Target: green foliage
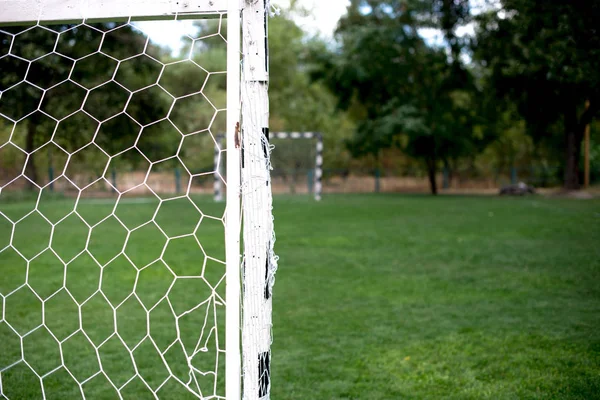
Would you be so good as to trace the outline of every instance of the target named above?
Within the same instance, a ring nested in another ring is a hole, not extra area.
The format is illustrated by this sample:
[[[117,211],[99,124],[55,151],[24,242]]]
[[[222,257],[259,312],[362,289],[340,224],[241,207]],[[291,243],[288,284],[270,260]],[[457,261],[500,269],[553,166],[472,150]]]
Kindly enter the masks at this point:
[[[584,128],[600,110],[600,81],[597,72],[600,67],[600,39],[597,33],[597,20],[600,13],[600,0],[580,2],[505,0],[499,10],[495,9],[478,17],[478,26],[474,49],[475,60],[485,68],[485,81],[500,101],[506,100],[515,104],[519,113],[526,120],[528,131],[537,142],[551,148],[562,140],[561,147],[566,150],[565,187],[577,189],[580,148]],[[584,104],[587,99],[591,106],[586,110]]]
[[[355,156],[373,155],[377,157],[383,149],[393,147],[401,148],[405,154],[426,162],[430,176],[434,176],[438,162],[454,160],[480,152],[492,138],[492,131],[479,128],[477,93],[471,73],[462,66],[460,58],[462,45],[454,34],[455,27],[466,20],[468,13],[468,2],[390,2],[373,1],[354,1],[339,26],[337,36],[341,44],[339,49],[318,55],[321,67],[314,70],[313,78],[324,80],[338,97],[340,107],[349,110],[358,122],[354,138],[348,145]],[[451,58],[444,49],[430,46],[419,36],[418,27],[437,26],[446,32],[451,49]],[[435,181],[432,177],[432,192],[436,192]]]
[[[309,38],[291,18],[304,11],[293,7],[292,8],[269,20],[270,83],[269,88],[271,119],[270,123],[271,131],[315,131],[322,132],[324,136],[324,161],[328,168],[346,168],[351,158],[343,144],[344,139],[349,138],[354,130],[354,124],[346,113],[336,109],[336,99],[327,88],[318,83],[311,82],[308,72],[316,61],[315,54],[326,52],[327,44],[317,37]]]
[[[349,163],[350,157],[343,144],[343,139],[349,137],[353,129],[353,124],[346,114],[337,110],[335,97],[323,86],[310,81],[307,71],[308,66],[313,62],[307,49],[326,46],[319,38],[308,38],[305,33],[291,18],[306,12],[295,5],[269,20],[270,118],[270,131],[321,131],[325,136],[325,163],[332,168],[341,168]],[[198,131],[197,127],[210,125],[210,130],[214,135],[225,133],[225,113],[221,112],[214,118],[214,109],[205,105],[201,96],[192,96],[188,99],[178,100],[172,114],[172,118],[184,133]],[[210,72],[225,70],[224,62],[226,54],[225,42],[217,34],[219,21],[203,21],[197,23],[199,40],[194,45],[194,61]],[[193,172],[210,171],[213,163],[212,142],[209,136],[186,138],[182,152]],[[191,82],[205,80],[193,63],[183,62],[175,68],[167,66],[168,91],[186,96],[194,92],[190,89]],[[225,75],[211,74],[203,90],[204,94],[217,109],[224,109],[226,100]],[[281,143],[278,147],[282,153],[291,143]],[[190,49],[185,46],[182,54],[173,61],[183,58]],[[219,32],[225,32],[224,24]]]
[[[8,132],[12,132],[11,142],[31,154],[26,168],[28,176],[37,183],[44,180],[36,178],[54,158],[54,163],[67,156],[62,150],[51,151],[49,145],[40,151],[34,151],[48,142],[56,129],[55,142],[69,152],[76,152],[93,140],[110,154],[118,153],[133,145],[140,131],[139,123],[150,123],[156,115],[166,115],[169,105],[168,97],[158,95],[151,89],[139,90],[156,82],[161,65],[147,55],[161,58],[161,51],[151,44],[146,47],[147,37],[130,25],[124,25],[107,33],[101,43],[102,33],[116,27],[113,23],[89,25],[63,25],[49,26],[51,30],[38,26],[22,33],[23,27],[5,28],[16,35],[10,53],[4,60],[0,85],[7,90],[0,101],[0,111],[13,120],[2,119],[2,137],[8,139]],[[74,156],[74,163],[81,172],[94,168],[94,160]],[[15,56],[34,61],[25,76],[22,64],[10,60],[18,60]],[[115,60],[136,56],[119,64],[114,83],[111,79],[117,65]],[[102,123],[95,137],[97,122],[79,110],[83,110]],[[19,153],[9,146],[7,153],[13,158]],[[27,82],[47,90],[40,103],[41,91]],[[120,113],[125,111],[135,118],[137,123]],[[9,43],[10,36],[2,36],[3,44]],[[130,98],[130,92],[124,88],[137,92]],[[28,81],[19,83],[24,77]],[[69,76],[72,81],[66,81]]]

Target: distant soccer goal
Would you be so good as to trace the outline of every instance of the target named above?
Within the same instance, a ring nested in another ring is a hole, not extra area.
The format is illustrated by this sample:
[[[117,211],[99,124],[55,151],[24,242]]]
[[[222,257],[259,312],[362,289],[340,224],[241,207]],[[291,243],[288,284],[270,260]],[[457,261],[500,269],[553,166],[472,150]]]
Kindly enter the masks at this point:
[[[270,143],[273,147],[271,158],[273,191],[277,193],[287,193],[291,194],[306,193],[313,195],[317,201],[321,200],[322,194],[323,160],[323,135],[318,132],[276,132],[270,134]],[[217,138],[214,155],[214,201],[223,201],[223,187],[224,165],[220,150],[224,136],[220,134]]]
[[[270,395],[272,293],[277,266],[274,245],[268,128],[267,1],[221,0],[44,0],[0,2],[0,213],[0,399],[141,398],[268,399]],[[156,46],[136,21],[176,21],[196,20],[197,33],[185,35],[182,53],[175,55]],[[222,207],[193,189],[211,176],[217,176],[227,201]],[[178,173],[178,188],[164,187],[160,175]],[[227,155],[227,171],[219,172],[219,166]],[[219,161],[211,168],[212,156]],[[216,133],[227,132],[224,140]]]

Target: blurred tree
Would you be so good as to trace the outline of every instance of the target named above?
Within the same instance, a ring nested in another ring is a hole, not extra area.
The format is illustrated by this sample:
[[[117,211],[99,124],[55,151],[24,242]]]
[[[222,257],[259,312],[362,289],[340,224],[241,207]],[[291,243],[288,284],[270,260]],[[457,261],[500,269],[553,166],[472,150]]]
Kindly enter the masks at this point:
[[[170,119],[186,136],[179,154],[185,165],[193,174],[213,172],[215,138],[226,132],[226,69],[227,48],[226,37],[227,26],[225,20],[200,20],[195,23],[196,32],[189,36],[182,37],[183,46],[181,52],[177,56],[165,58],[167,65],[159,83],[176,98],[175,105],[170,113]],[[171,168],[173,164],[164,164],[166,168]]]
[[[1,59],[0,90],[4,92],[0,102],[0,110],[8,119],[3,119],[4,129],[13,129],[21,135],[13,134],[12,140],[29,154],[25,174],[34,182],[40,181],[36,159],[39,154],[33,151],[54,137],[55,143],[67,151],[74,152],[93,139],[96,132],[96,128],[84,129],[82,121],[93,121],[89,117],[76,112],[83,110],[100,122],[125,110],[141,124],[149,123],[154,115],[166,114],[169,103],[166,97],[144,87],[155,82],[161,65],[147,55],[159,59],[163,53],[153,45],[146,46],[147,37],[130,25],[118,26],[112,22],[87,25],[54,25],[47,28],[39,26],[26,30],[22,27],[11,27],[3,28],[6,33],[18,34],[14,37],[7,34],[0,35],[0,47],[7,50],[8,55]],[[110,154],[115,154],[133,144],[140,130],[130,118],[114,118],[102,125],[94,141]],[[138,92],[128,101],[130,94],[129,90]],[[128,59],[143,52],[144,56]],[[116,59],[127,60],[118,65]]]
[[[310,48],[327,48],[325,42],[317,37],[309,37],[294,21],[294,17],[307,15],[307,11],[292,1],[290,8],[281,10],[280,14],[269,19],[269,58],[270,80],[269,88],[270,106],[270,131],[319,131],[324,133],[325,147],[324,157],[327,168],[341,168],[349,162],[350,156],[343,145],[343,140],[353,129],[353,124],[345,113],[336,109],[336,99],[324,86],[310,82],[307,69],[312,62]],[[219,22],[207,20],[195,23],[199,31],[193,36],[198,39],[194,45],[191,57],[195,63],[183,61],[174,74],[168,73],[162,79],[172,92],[182,94],[190,92],[190,82],[203,80],[196,63],[209,71],[225,70],[226,44],[218,34]],[[176,107],[172,113],[174,119],[182,121],[182,126],[191,131],[193,126],[211,126],[210,131],[214,134],[225,133],[225,113],[211,123],[212,109],[199,106],[203,99],[199,96],[191,96],[184,107]],[[206,170],[212,166],[213,159],[212,146],[210,152],[202,151],[212,144],[206,134],[202,137],[195,135],[187,140],[182,152],[194,155],[188,164],[196,171]],[[211,75],[202,90],[205,96],[219,108],[225,108],[226,92],[225,75]],[[278,168],[292,167],[294,157],[303,157],[307,151],[305,146],[286,141],[277,143],[280,154]],[[281,166],[286,156],[297,152],[288,166]],[[176,59],[181,59],[189,56],[189,44]],[[224,20],[219,32],[226,32]],[[189,38],[183,37],[184,42],[188,44]]]
[[[598,22],[600,18],[600,0],[577,1],[541,0],[503,0],[499,7],[479,16],[474,56],[476,61],[487,70],[485,80],[498,99],[514,102],[527,124],[527,130],[536,141],[561,134],[564,151],[564,188],[569,189],[578,189],[580,185],[580,173],[581,143],[585,127],[598,113],[600,106],[600,35]],[[591,102],[588,110],[584,105],[586,100]]]
[[[341,20],[337,32],[341,47],[333,53],[320,53],[321,67],[313,71],[313,79],[323,79],[338,97],[340,106],[351,111],[354,117],[359,121],[354,138],[348,144],[355,156],[370,154],[377,156],[382,148],[398,147],[411,156],[423,161],[427,169],[432,193],[437,194],[436,172],[440,162],[449,165],[452,160],[481,151],[490,139],[488,130],[480,129],[476,111],[480,105],[475,101],[477,91],[472,76],[461,62],[462,44],[455,32],[458,25],[464,23],[469,14],[467,1],[410,1],[354,0],[349,7],[347,16]],[[419,34],[418,29],[424,27],[438,27],[445,33],[449,50],[428,45]]]
[[[269,20],[269,61],[270,77],[269,90],[271,118],[270,123],[271,131],[318,131],[324,134],[324,163],[327,169],[347,168],[351,158],[344,145],[344,139],[349,138],[354,130],[354,125],[347,113],[337,109],[335,96],[324,86],[311,80],[308,72],[316,61],[313,54],[328,54],[328,43],[318,36],[311,37],[294,22],[294,17],[306,15],[307,11],[294,4],[289,9],[281,11],[280,15]],[[294,145],[299,151],[303,151],[301,146]]]
[[[590,181],[592,185],[596,185],[600,183],[600,121],[596,119],[590,126],[591,131],[590,144]],[[584,168],[584,161],[582,157],[580,168],[583,172]]]

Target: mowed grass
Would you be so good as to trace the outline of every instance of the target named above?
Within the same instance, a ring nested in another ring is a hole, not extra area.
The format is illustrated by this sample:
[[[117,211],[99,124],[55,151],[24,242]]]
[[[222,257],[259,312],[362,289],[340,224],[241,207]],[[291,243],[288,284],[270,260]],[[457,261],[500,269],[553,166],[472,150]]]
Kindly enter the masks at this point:
[[[563,199],[374,195],[329,195],[320,204],[303,197],[279,197],[275,198],[276,248],[281,260],[274,293],[274,336],[272,366],[272,399],[524,399],[600,399],[600,201]],[[40,281],[29,284],[48,298],[42,311],[26,290],[4,298],[4,314],[24,332],[40,323],[43,314],[47,328],[61,338],[78,331],[80,323],[99,353],[96,357],[84,335],[76,334],[68,339],[62,355],[54,339],[41,329],[22,340],[0,323],[0,368],[23,357],[41,372],[58,368],[44,379],[48,399],[82,397],[67,369],[82,379],[96,372],[99,356],[106,374],[119,385],[131,379],[133,364],[126,348],[134,346],[147,325],[145,307],[156,305],[157,318],[149,320],[155,347],[144,341],[133,355],[140,377],[130,381],[121,392],[124,398],[141,399],[151,395],[144,381],[154,390],[169,374],[157,353],[174,340],[172,312],[160,304],[167,292],[183,311],[210,295],[204,286],[167,289],[163,283],[172,277],[161,268],[150,269],[164,247],[164,238],[153,229],[141,229],[125,252],[137,266],[150,265],[140,272],[131,271],[115,249],[123,246],[121,229],[111,221],[88,246],[100,263],[116,263],[118,272],[107,287],[108,300],[116,303],[133,290],[143,302],[122,303],[115,316],[125,344],[109,338],[111,312],[99,298],[88,311],[73,312],[73,303],[60,288],[65,284],[51,257],[29,263],[29,277],[40,276]],[[39,380],[23,362],[2,373],[3,392],[11,399],[40,397]],[[185,203],[173,203],[154,218],[169,236],[187,235],[195,215]],[[74,219],[66,222],[53,249],[61,258],[78,257],[87,228]],[[179,239],[170,263],[183,274],[198,274],[198,259],[203,258],[196,247]],[[73,269],[75,278],[71,286],[67,270],[66,288],[83,298],[99,286],[97,276],[87,272],[97,267],[81,262]],[[45,234],[40,221],[31,218],[12,242],[34,255]],[[23,264],[0,252],[1,292],[15,287],[23,280]],[[151,220],[157,204],[133,203],[115,213],[133,228]],[[116,392],[102,374],[82,385],[87,398],[115,398]],[[207,225],[198,238],[210,254],[222,254],[222,226]],[[185,321],[184,343],[194,342],[204,322],[205,310]],[[44,202],[44,213],[59,221],[72,207],[68,199]],[[81,213],[84,219],[100,220],[110,213],[110,207],[92,202]],[[30,202],[3,204],[0,209],[13,219],[33,209]],[[166,363],[183,379],[189,370],[175,350]],[[158,394],[163,398],[186,398],[171,379]],[[215,216],[223,209],[206,198],[194,198],[200,208]],[[0,223],[0,249],[7,240],[5,224]],[[216,321],[222,336],[222,321]]]
[[[321,204],[281,198],[276,204],[277,251],[281,257],[274,298],[273,399],[600,399],[600,202],[536,198],[444,197],[383,195],[327,196]]]

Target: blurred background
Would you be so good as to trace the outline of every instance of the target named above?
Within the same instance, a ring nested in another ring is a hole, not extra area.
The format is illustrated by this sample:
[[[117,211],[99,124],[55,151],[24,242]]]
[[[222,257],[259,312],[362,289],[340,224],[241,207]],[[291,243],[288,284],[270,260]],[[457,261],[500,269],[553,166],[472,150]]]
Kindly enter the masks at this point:
[[[549,2],[476,0],[341,1],[322,3],[295,0],[272,5],[273,16],[270,20],[271,131],[320,131],[324,136],[323,192],[460,192],[495,193],[503,186],[523,182],[538,188],[562,188],[570,190],[597,185],[600,180],[600,125],[596,118],[599,105],[600,36],[596,27],[599,15],[597,2]],[[190,174],[207,173],[207,177],[194,179],[193,192],[212,193],[213,183],[215,137],[224,130],[225,75],[207,73],[224,70],[225,37],[210,36],[218,30],[217,22],[140,22],[110,34],[103,46],[113,46],[116,58],[123,59],[144,49],[147,37],[151,38],[145,53],[164,63],[190,60],[167,67],[158,80],[163,89],[143,90],[136,103],[129,106],[133,119],[145,125],[142,114],[166,114],[173,102],[166,92],[178,98],[203,90],[204,96],[191,96],[178,101],[170,117],[184,135],[209,127],[213,137],[197,135],[186,139],[181,153]],[[67,153],[50,145],[39,149],[53,132],[55,123],[38,112],[20,121],[11,140],[15,145],[0,148],[0,181],[9,182],[29,152],[27,175],[42,186],[61,174]],[[315,141],[280,140],[274,142],[274,191],[307,193],[313,190]],[[115,187],[129,188],[147,172],[147,162],[135,152],[127,152],[113,159],[108,169],[98,168]],[[116,81],[134,91],[156,81],[161,66],[145,55],[121,64]],[[61,121],[56,142],[69,152],[77,151],[95,131],[96,124],[81,112]],[[98,133],[112,156],[129,147],[140,127],[127,118],[116,118]],[[108,79],[116,64],[111,60],[96,54],[77,62],[73,78],[90,88],[106,77],[98,76],[101,69]],[[151,174],[158,191],[179,192],[186,189],[185,170],[174,161],[153,165]],[[73,67],[71,61],[54,53],[33,64],[39,84],[48,88]],[[92,53],[100,35],[82,30],[63,35],[61,54],[78,58]],[[153,127],[152,141],[137,146],[154,161],[169,153],[180,137],[159,124]],[[26,71],[27,64],[14,57],[1,58],[0,91],[12,87]],[[38,47],[24,45],[19,54],[30,60],[54,39],[39,29],[20,35],[18,43],[35,40]],[[24,101],[5,94],[0,105],[4,114],[27,113],[27,100],[34,106],[40,94],[25,92]],[[111,114],[123,100],[108,89],[100,92],[94,104],[98,117]],[[93,157],[84,156],[78,169],[91,183],[97,173],[89,171]],[[11,134],[13,123],[0,119],[0,142],[5,143]],[[65,94],[48,92],[45,108],[52,113],[52,100]],[[10,37],[2,35],[3,54],[7,51]],[[11,185],[15,190],[27,185],[24,179]],[[8,110],[19,100],[22,110]],[[69,90],[68,85],[60,85],[55,92]],[[56,190],[69,190],[57,181]],[[77,90],[70,92],[76,105]],[[59,118],[73,110],[63,110]]]
[[[324,191],[493,191],[505,185],[523,182],[537,187],[578,189],[586,182],[584,161],[589,159],[589,181],[593,186],[600,178],[597,112],[599,52],[600,44],[595,25],[599,15],[597,2],[477,1],[418,0],[414,1],[349,1],[331,37],[326,26],[317,17],[312,21],[323,26],[321,31],[300,17],[311,14],[298,1],[271,22],[272,129],[321,130],[325,136]],[[585,130],[592,125],[587,148]],[[335,15],[335,7],[331,6],[330,15]]]

